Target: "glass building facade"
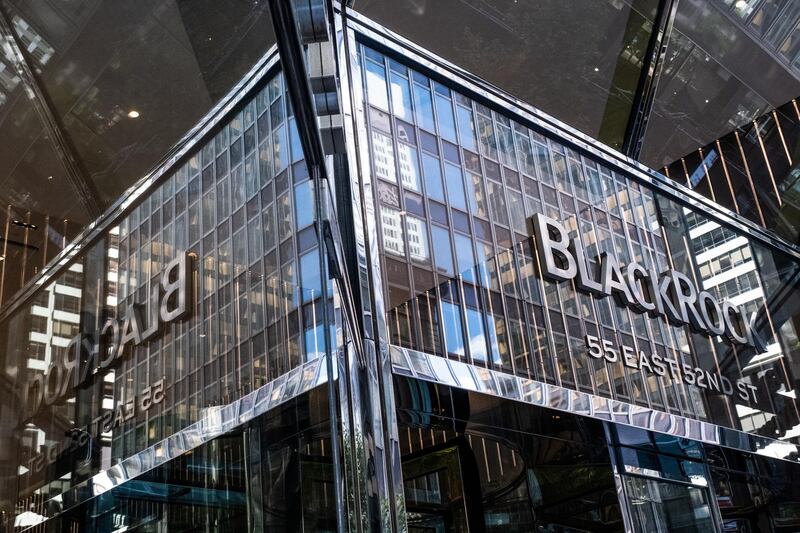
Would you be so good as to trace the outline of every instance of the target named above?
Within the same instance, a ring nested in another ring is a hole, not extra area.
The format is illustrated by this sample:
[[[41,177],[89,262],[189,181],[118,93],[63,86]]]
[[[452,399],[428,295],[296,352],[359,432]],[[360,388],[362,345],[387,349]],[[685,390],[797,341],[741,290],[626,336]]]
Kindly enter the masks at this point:
[[[102,83],[86,94],[63,92],[68,55],[98,38],[92,28],[73,44],[45,31],[55,19],[96,27],[121,15],[101,2],[68,13],[0,0],[0,31],[9,36],[0,65],[0,121],[8,129],[5,112],[24,115],[32,144],[73,165],[42,200],[22,194],[24,167],[2,170],[10,188],[0,269],[0,531],[310,531],[787,532],[800,530],[800,344],[800,250],[796,246],[796,213],[763,198],[770,194],[722,154],[722,176],[704,147],[659,174],[615,149],[653,161],[682,147],[647,144],[661,105],[649,69],[669,71],[652,47],[689,34],[671,2],[596,2],[592,8],[609,32],[589,35],[602,53],[585,100],[578,80],[561,94],[526,87],[526,76],[486,68],[508,43],[468,41],[482,53],[471,58],[450,48],[459,30],[408,30],[421,10],[434,25],[443,6],[309,2],[306,7],[279,0],[231,10],[178,2],[144,7],[128,24],[137,38],[114,40],[110,54],[118,66],[95,67],[111,88],[134,40],[144,47],[160,34],[195,59],[191,70],[169,70],[160,52],[142,56],[146,74],[160,73],[187,87],[185,95],[137,81],[130,103],[104,116]],[[786,31],[763,19],[774,2],[753,2],[749,12],[720,0],[719,15],[740,17],[736,31],[780,35],[781,69],[796,68]],[[779,134],[790,168],[797,149],[796,122],[779,130],[790,107],[770,114],[778,128],[756,119],[754,136]],[[479,21],[514,30],[507,13],[534,16],[528,7],[498,8],[466,1]],[[569,100],[581,109],[603,101],[604,110],[569,123]],[[545,71],[540,56],[515,55],[509,62]],[[556,4],[543,7],[537,24],[564,18]],[[31,105],[14,91],[33,86]],[[655,117],[645,135],[642,112]],[[89,69],[76,51],[74,69]],[[394,9],[406,14],[387,23]]]

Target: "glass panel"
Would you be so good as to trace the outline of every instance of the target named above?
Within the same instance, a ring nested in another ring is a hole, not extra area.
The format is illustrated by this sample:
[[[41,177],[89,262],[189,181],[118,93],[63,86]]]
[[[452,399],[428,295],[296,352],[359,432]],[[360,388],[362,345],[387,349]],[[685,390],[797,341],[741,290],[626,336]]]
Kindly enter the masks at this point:
[[[441,168],[439,159],[426,153],[422,155],[426,186],[426,193],[431,198],[443,202],[445,201],[442,180]]]
[[[596,531],[615,533],[624,531],[607,447],[596,445],[604,440],[602,426],[596,422],[471,392],[459,393],[459,406],[454,409],[449,388],[401,378],[396,381],[398,396],[398,427],[407,515],[411,531],[457,532],[478,530],[492,532],[527,532],[534,531],[570,533]],[[431,405],[425,408],[413,403],[415,391],[431,399]]]
[[[373,130],[372,135],[375,171],[378,178],[384,179],[393,183],[397,183],[394,154],[394,150],[391,138]]]
[[[366,65],[366,73],[367,91],[370,103],[385,110],[389,110],[385,73],[385,69],[382,64],[378,64],[369,59],[365,61]]]
[[[631,512],[636,530],[663,533],[676,531],[689,532],[699,532],[713,531],[715,527],[711,514],[707,489],[647,479],[624,476],[625,485],[631,505]]]
[[[393,113],[397,116],[406,120],[413,121],[411,98],[411,92],[408,79],[392,71],[390,77],[391,81],[392,107]]]
[[[427,228],[426,223],[422,219],[408,215],[406,215],[406,229],[408,241],[409,253],[412,260],[420,262],[427,263],[430,257],[427,234]]]
[[[445,178],[447,187],[448,199],[453,206],[465,211],[467,210],[462,171],[459,167],[446,163],[445,166]]]
[[[455,274],[450,243],[450,232],[445,228],[434,225],[432,228],[432,233],[436,263],[437,269],[442,272],[451,276]]]
[[[443,138],[452,142],[457,142],[454,116],[453,115],[453,108],[450,99],[443,96],[437,93],[435,96],[435,101],[437,118],[439,125],[439,132],[442,137]]]
[[[421,189],[419,170],[419,165],[416,148],[403,143],[398,143],[397,155],[400,171],[400,176],[401,182],[404,188],[418,193]]]

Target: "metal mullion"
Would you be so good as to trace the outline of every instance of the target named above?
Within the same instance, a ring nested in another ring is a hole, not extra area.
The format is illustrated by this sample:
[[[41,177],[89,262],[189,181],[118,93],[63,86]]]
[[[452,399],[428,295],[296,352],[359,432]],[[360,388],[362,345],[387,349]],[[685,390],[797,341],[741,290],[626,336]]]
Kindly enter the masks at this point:
[[[563,154],[567,179],[567,192],[562,191],[556,186],[557,194],[557,198],[561,211],[564,212],[563,201],[561,197],[562,193],[571,199],[575,214],[575,218],[577,237],[583,243],[581,228],[581,222],[573,180],[570,170],[569,159],[569,155],[565,149]],[[580,310],[579,291],[575,282],[572,280],[568,282],[572,289],[575,299],[576,305],[578,306],[577,319],[582,324],[582,330],[586,333],[585,320],[581,315]],[[570,359],[575,386],[576,390],[580,390],[581,386],[577,378],[577,372],[573,363],[574,357]],[[598,390],[594,377],[594,372],[589,372],[590,387],[595,394]],[[567,319],[563,318],[567,338],[569,339],[569,329]],[[587,369],[592,368],[593,370],[594,361],[587,359]],[[567,316],[562,303],[561,308],[561,313],[562,317]],[[573,349],[568,343],[567,349],[570,353]],[[559,291],[559,300],[563,299]],[[576,256],[575,261],[580,260]]]
[[[447,213],[448,222],[451,236],[451,252],[455,252],[455,227],[453,223],[451,211],[452,211],[447,183],[446,168],[446,163],[442,146],[443,140],[439,131],[439,123],[438,112],[435,101],[436,95],[433,79],[426,76],[431,95],[432,109],[436,131],[435,135],[437,142],[439,164],[441,172],[443,184],[443,191]],[[462,341],[464,345],[464,357],[465,361],[472,361],[471,348],[468,341],[469,335],[469,329],[464,292],[462,273],[458,271],[458,258],[457,254],[453,253],[455,275],[453,279],[459,292],[459,301],[457,307],[461,316],[463,326],[462,329]],[[463,178],[463,168],[459,167],[462,174],[462,189],[464,189]],[[470,228],[474,236],[474,231],[470,220]],[[475,269],[477,265],[473,265],[471,268]]]
[[[601,394],[600,389],[595,378],[596,369],[594,365],[601,364],[607,380],[609,392],[609,396],[613,398],[614,390],[612,374],[607,365],[604,361],[590,360],[592,371],[590,375],[593,390],[595,394]],[[594,320],[597,335],[602,337],[602,328],[596,295],[591,294],[586,294]],[[586,250],[586,242],[581,227],[582,220],[579,211],[576,207],[576,216],[578,227],[578,237],[582,243],[583,249]],[[593,229],[597,226],[591,202],[587,202],[589,208],[588,215],[592,219],[588,222],[592,225]],[[585,164],[581,155],[577,154],[579,158],[577,161],[581,168],[581,172],[585,173]],[[579,317],[585,332],[588,333],[587,320],[583,317]],[[576,195],[573,199],[577,206],[579,201]],[[587,195],[591,195],[591,192],[587,190]],[[595,231],[595,240],[597,240],[597,235]],[[573,189],[574,192],[574,183],[572,183]]]
[[[680,327],[674,326],[670,326],[672,333],[672,337],[677,357],[676,362],[681,365],[683,364],[683,352],[678,344],[678,331],[682,331],[686,338],[689,349],[688,357],[696,366],[697,362],[691,332],[687,331],[687,326]],[[675,267],[669,241],[667,237],[665,226],[661,225],[660,228],[666,251],[666,256],[668,263],[671,268]],[[691,396],[691,389],[685,389],[685,383],[682,383],[683,388],[686,392],[686,396],[689,401],[687,412],[691,413],[693,418],[700,419],[693,408],[693,404]],[[708,406],[704,396],[699,397],[703,403],[703,409],[708,417]],[[688,243],[686,237],[683,240],[687,257],[691,257],[691,253],[688,247]],[[656,201],[656,207],[660,211],[660,204]],[[667,318],[663,317],[664,321],[667,322]]]
[[[667,48],[678,6],[680,0],[659,0],[658,6],[645,52],[624,135],[621,152],[634,159],[639,159],[661,74]]]
[[[431,273],[433,274],[434,286],[424,292],[430,323],[433,324],[429,293],[434,292],[438,318],[434,326],[439,334],[439,342],[443,348],[442,353],[447,354],[447,349],[444,342],[445,336],[442,322],[440,285],[439,281],[440,275],[437,268],[433,245],[433,222],[430,215],[429,198],[426,179],[424,170],[423,157],[424,153],[420,142],[422,129],[418,123],[416,115],[416,106],[414,95],[416,82],[413,78],[410,67],[404,64],[409,85],[409,92],[411,99],[411,115],[413,119],[412,124],[417,141],[414,149],[417,153],[418,171],[421,177],[420,182],[420,191],[426,210],[425,216],[426,230],[426,236],[428,240],[429,246]],[[433,336],[431,345],[435,353],[437,346]],[[419,326],[420,340],[423,334],[421,320]],[[441,173],[442,164],[440,152],[438,159]],[[454,259],[452,242],[451,244],[450,256]],[[391,108],[391,90],[389,90],[390,104]],[[419,345],[424,348],[425,342]],[[441,177],[444,181],[444,173]],[[452,234],[452,224],[450,231]],[[387,73],[391,74],[389,69]]]
[[[562,386],[560,371],[558,373],[558,361],[550,316],[550,309],[548,308],[546,292],[544,281],[541,284],[542,305],[544,320],[545,324],[541,325],[546,329],[547,337],[546,341],[551,350],[551,362],[553,363],[554,379],[557,386]],[[538,175],[535,180],[539,190],[539,196],[543,211],[546,213],[546,207],[545,196],[543,192],[545,184],[542,179],[542,174],[547,170],[539,168],[539,164],[534,152],[536,148],[536,140],[532,137],[533,131],[531,128],[526,128],[528,132],[528,137],[531,143],[531,148],[534,159],[534,168]],[[551,150],[548,143],[543,145],[547,155],[546,156],[552,170],[553,168],[552,157]],[[532,247],[534,259],[537,263],[537,269],[540,273],[543,271],[539,262],[537,247]],[[559,191],[555,182],[553,186],[556,192],[556,199],[560,207]],[[556,291],[560,310],[563,318],[564,311],[560,303],[560,294]],[[575,380],[574,370],[570,363],[570,369],[577,388],[577,380]],[[552,175],[553,180],[557,179]],[[564,323],[565,330],[566,332],[566,324]]]
[[[507,251],[510,253],[510,263],[513,269],[518,293],[515,297],[516,305],[522,308],[519,319],[514,319],[520,322],[520,339],[522,343],[523,353],[527,351],[528,355],[525,362],[527,379],[538,379],[531,349],[533,343],[530,338],[530,323],[528,305],[525,296],[525,289],[522,282],[521,270],[519,266],[518,255],[521,256],[523,243],[519,242],[511,245],[513,247]],[[515,355],[512,347],[512,355],[513,367],[515,375],[522,375],[516,364]],[[510,323],[511,319],[507,317],[507,322]],[[520,251],[516,251],[519,245]]]
[[[632,254],[632,250],[628,241],[627,232],[627,224],[621,204],[617,188],[616,173],[611,169],[603,167],[608,173],[607,177],[602,175],[598,166],[598,171],[603,181],[609,180],[611,185],[610,193],[613,195],[616,209],[619,213],[619,216],[607,209],[606,210],[609,226],[608,230],[612,245],[616,250],[618,247],[617,239],[620,238],[614,233],[612,217],[618,217],[621,221],[623,242],[629,254]],[[623,374],[626,378],[626,383],[628,387],[628,394],[630,402],[636,402],[634,391],[634,376],[629,367],[623,364],[622,369]],[[612,321],[616,324],[615,331],[621,345],[623,339],[622,335],[624,332],[620,328],[617,322],[615,310],[616,306],[614,302],[610,300],[611,317]],[[617,311],[626,315],[631,326],[631,336],[636,344],[636,336],[633,327],[633,323],[629,310],[625,308]],[[644,401],[649,405],[649,396],[644,378],[642,376],[643,391]],[[640,376],[644,375],[641,371],[636,369]]]
[[[595,316],[598,335],[602,337],[604,336],[602,320],[600,311],[601,301],[605,301],[605,299],[591,295],[589,296]],[[604,364],[606,375],[608,380],[609,396],[615,399],[619,396],[614,381],[614,372],[609,368],[608,364]],[[589,191],[590,200],[589,205],[589,215],[593,229],[600,227],[597,222],[594,210],[598,209],[591,200],[593,193]],[[627,396],[631,397],[630,391],[631,387],[629,377],[623,367],[622,374],[627,391]],[[597,249],[600,253],[600,242],[598,238],[598,234],[595,230],[595,239],[597,242]],[[598,163],[597,174],[597,179],[600,180],[604,179],[600,175],[600,168]],[[609,315],[613,323],[614,315],[613,310],[609,309]],[[585,168],[586,166],[584,161],[585,157],[582,156],[581,165]],[[613,231],[609,229],[609,234],[613,236]],[[602,196],[602,190],[598,193]],[[581,220],[579,214],[577,219]]]
[[[343,12],[342,18],[336,20],[337,36],[337,51],[340,57],[342,86],[348,88],[341,91],[347,156],[352,163],[347,165],[354,224],[355,255],[359,275],[360,309],[364,314],[363,353],[353,354],[351,349],[339,363],[343,378],[340,388],[350,387],[354,404],[344,410],[343,423],[352,428],[349,439],[354,466],[347,471],[348,479],[357,481],[346,496],[355,510],[349,523],[358,527],[365,525],[375,504],[389,506],[389,517],[373,519],[401,530],[405,529],[404,494],[400,465],[400,451],[391,374],[391,364],[387,351],[388,340],[383,280],[379,254],[379,235],[374,188],[365,107],[366,96],[365,80],[358,56],[361,51],[353,30],[349,28]],[[358,402],[361,390],[371,398],[380,398],[381,411],[373,413],[373,420],[365,420],[365,414],[370,413],[370,402],[362,409]],[[374,457],[375,467],[369,479],[376,490],[374,495],[358,488],[362,476],[368,476],[367,461]],[[363,434],[371,435],[375,444],[369,448],[358,446],[354,439]]]

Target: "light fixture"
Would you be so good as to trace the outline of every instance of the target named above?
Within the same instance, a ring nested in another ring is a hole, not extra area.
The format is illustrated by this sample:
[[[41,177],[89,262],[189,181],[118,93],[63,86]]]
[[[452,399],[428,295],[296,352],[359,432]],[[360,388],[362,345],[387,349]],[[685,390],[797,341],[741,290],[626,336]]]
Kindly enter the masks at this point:
[[[130,118],[135,119],[139,117],[141,115],[140,114],[137,110],[133,109],[129,111],[127,115]]]
[[[4,255],[0,255],[0,262],[4,261],[5,259]]]
[[[599,72],[599,68],[598,67],[594,67],[594,72]]]
[[[709,102],[709,100],[707,99],[705,99],[705,103],[708,104]]]
[[[29,223],[19,220],[15,219],[11,221],[13,225],[29,229],[35,230],[39,227],[35,224],[31,223]]]
[[[53,176],[51,175],[47,177],[47,180],[52,180],[53,178]]]

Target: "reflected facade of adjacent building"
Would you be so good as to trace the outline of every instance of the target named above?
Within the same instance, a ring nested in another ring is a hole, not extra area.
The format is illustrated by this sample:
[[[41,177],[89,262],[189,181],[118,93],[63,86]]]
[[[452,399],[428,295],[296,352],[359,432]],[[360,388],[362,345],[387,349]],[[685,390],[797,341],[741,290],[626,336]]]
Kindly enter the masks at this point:
[[[325,25],[304,33],[307,64],[283,41],[225,75],[197,32],[184,35],[197,49],[199,71],[215,88],[214,103],[174,146],[160,137],[152,143],[172,146],[147,174],[69,234],[34,220],[9,209],[5,244],[19,231],[21,256],[4,255],[3,270],[14,278],[0,304],[0,531],[307,531],[788,532],[800,529],[800,435],[799,252],[789,240],[770,234],[768,219],[751,216],[766,192],[752,179],[752,204],[738,190],[732,210],[717,194],[716,161],[729,188],[732,163],[705,150],[679,161],[685,180],[655,173],[495,87],[345,5],[333,11],[294,12],[304,29],[323,12]],[[619,72],[609,80],[618,90],[594,125],[614,139],[630,110],[622,91],[639,77],[653,24],[661,24],[653,2],[603,2],[592,8],[623,27],[634,47],[608,51]],[[46,68],[59,47],[37,38],[36,27],[14,22],[19,39]],[[198,23],[189,7],[169,3],[154,10],[173,22]],[[301,108],[304,93],[297,74],[309,77],[315,105]],[[785,152],[791,163],[797,139],[784,131]],[[231,52],[248,36],[246,31],[226,41]],[[758,120],[755,141],[766,139],[767,124]],[[214,24],[240,26],[235,12]],[[83,14],[101,18],[104,7],[97,4]],[[131,152],[156,153],[136,140]]]

